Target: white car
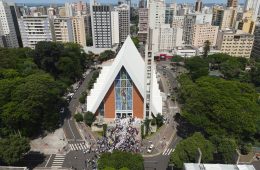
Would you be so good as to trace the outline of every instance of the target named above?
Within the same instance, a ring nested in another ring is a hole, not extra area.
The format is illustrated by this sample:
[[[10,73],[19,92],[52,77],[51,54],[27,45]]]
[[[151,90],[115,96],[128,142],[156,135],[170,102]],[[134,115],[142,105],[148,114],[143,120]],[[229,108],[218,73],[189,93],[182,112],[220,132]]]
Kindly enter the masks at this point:
[[[151,144],[147,151],[149,153],[151,153],[154,147],[154,146],[155,145]]]

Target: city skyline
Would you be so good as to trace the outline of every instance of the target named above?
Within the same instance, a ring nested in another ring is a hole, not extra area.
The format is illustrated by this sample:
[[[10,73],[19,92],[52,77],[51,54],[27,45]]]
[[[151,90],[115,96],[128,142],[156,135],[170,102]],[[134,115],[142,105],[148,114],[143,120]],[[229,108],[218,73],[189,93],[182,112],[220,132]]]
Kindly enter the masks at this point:
[[[41,3],[57,3],[74,2],[78,0],[35,0],[37,1],[33,0],[12,0],[15,1],[17,3],[36,3],[34,4]],[[178,3],[195,3],[195,0],[166,0],[167,3],[176,1]],[[98,2],[103,3],[115,3],[118,1],[116,0],[98,0]],[[212,0],[203,0],[203,3],[216,3],[216,1]],[[217,3],[226,3],[226,0],[218,0]],[[132,0],[132,3],[138,3],[139,0]],[[246,1],[242,0],[237,1],[240,3],[244,3]],[[90,2],[90,0],[85,0],[85,2]]]

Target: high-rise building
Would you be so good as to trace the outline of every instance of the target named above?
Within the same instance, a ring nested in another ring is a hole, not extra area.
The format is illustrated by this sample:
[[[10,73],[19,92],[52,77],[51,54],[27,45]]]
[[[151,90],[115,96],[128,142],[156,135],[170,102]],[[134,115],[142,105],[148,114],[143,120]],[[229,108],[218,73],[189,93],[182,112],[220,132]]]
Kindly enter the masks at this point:
[[[0,47],[4,47],[4,36],[2,26],[0,21]]]
[[[252,10],[253,12],[253,21],[254,21],[256,20],[258,15],[260,11],[259,12],[260,6],[260,0],[246,0],[244,7],[244,11],[247,11]]]
[[[177,4],[175,3],[172,4],[171,3],[169,7],[166,7],[165,14],[165,24],[172,24],[173,20],[173,17],[177,15]]]
[[[73,7],[71,3],[65,3],[65,12],[67,17],[72,17],[74,13]]]
[[[85,33],[87,38],[92,38],[92,32],[91,19],[91,15],[89,14],[85,15],[84,14],[85,22]]]
[[[14,19],[16,19],[17,22],[15,11],[15,8],[12,10],[9,4],[3,0],[0,0],[0,21],[2,26],[3,40],[4,38],[3,44],[4,42],[4,47],[12,48],[19,47],[18,38],[17,39],[17,34],[19,31],[19,27],[17,28],[15,28],[15,23]]]
[[[46,15],[42,16],[39,12],[37,17],[37,13],[35,13],[34,16],[24,16],[19,19],[19,25],[21,33],[23,45],[25,47],[35,48],[35,46],[38,42],[43,41],[53,41],[53,35],[51,23],[49,18]]]
[[[212,18],[212,14],[206,14],[197,13],[193,14],[189,14],[185,15],[184,19],[183,34],[183,40],[186,46],[187,45],[191,45],[192,43],[192,39],[194,30],[194,25],[197,24],[207,24],[205,23],[211,24]]]
[[[204,42],[208,40],[210,42],[211,46],[215,46],[216,44],[217,37],[218,33],[218,26],[213,26],[210,24],[195,24],[193,29],[192,45],[196,47],[202,47],[204,46]]]
[[[59,7],[58,9],[58,13],[60,17],[66,17],[66,8],[64,7]]]
[[[237,12],[237,10],[236,9],[231,7],[232,8],[226,8],[226,9],[222,7],[218,6],[214,6],[213,9],[212,25],[219,26],[219,28],[224,30],[225,29],[229,29],[234,28],[236,20]]]
[[[255,28],[254,35],[254,42],[251,55],[253,58],[260,59],[260,23],[257,23]]]
[[[110,6],[106,5],[91,4],[91,14],[92,30],[92,34],[94,47],[99,48],[111,48],[112,46],[112,35],[111,28],[111,10]]]
[[[195,3],[195,12],[202,12],[202,1],[201,0],[197,0]]]
[[[149,22],[149,27],[152,29],[158,28],[163,24],[165,23],[165,11],[166,7],[164,1],[165,0],[150,0],[148,6],[149,12],[148,10]]]
[[[255,23],[253,19],[253,15],[252,10],[251,10],[244,12],[241,19],[239,20],[237,20],[236,27],[236,29],[241,30],[244,32],[252,34],[254,33],[255,25]]]
[[[117,11],[111,11],[111,23],[112,39],[112,44],[119,44],[119,33],[120,35],[119,30],[119,12]]]
[[[227,0],[227,7],[231,7],[236,8],[238,5],[238,1],[236,0]]]
[[[179,28],[183,29],[184,20],[184,16],[174,16],[173,18],[172,27],[175,28]]]
[[[242,57],[249,58],[251,54],[252,47],[254,42],[254,35],[247,33],[242,32],[244,31],[237,30],[239,31],[231,30],[220,30],[218,34],[217,43],[216,42],[217,49],[221,50],[222,53],[226,53],[232,56],[237,57]]]
[[[114,9],[116,10],[114,11],[118,11],[119,27],[119,45],[121,46],[124,42],[128,35],[130,35],[130,7],[126,4],[122,4]]]
[[[53,24],[54,28],[55,40],[57,42],[72,42],[74,41],[73,36],[73,30],[72,19],[67,17],[61,17],[57,18],[54,18]]]
[[[148,27],[148,8],[139,8],[138,13],[139,13],[139,17],[138,32],[138,37],[139,41],[144,42],[146,42],[147,38],[148,30],[149,25]]]
[[[87,14],[87,4],[86,3],[81,1],[82,0],[80,0],[74,3],[74,13],[75,11],[74,15],[83,15]]]
[[[86,46],[86,40],[85,23],[85,16],[81,15],[76,15],[78,16],[74,16],[72,19],[73,26],[73,30],[74,42],[79,44],[84,47]]]

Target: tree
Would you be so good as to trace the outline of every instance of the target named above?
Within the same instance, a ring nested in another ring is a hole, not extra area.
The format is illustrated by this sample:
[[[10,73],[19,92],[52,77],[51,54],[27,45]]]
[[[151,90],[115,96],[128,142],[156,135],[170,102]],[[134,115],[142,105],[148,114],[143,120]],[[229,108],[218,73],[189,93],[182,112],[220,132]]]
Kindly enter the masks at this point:
[[[86,92],[82,92],[81,97],[80,95],[79,102],[82,104],[84,104],[86,100],[87,94]]]
[[[210,50],[210,46],[211,44],[209,40],[206,40],[204,43],[203,52],[203,56],[204,58],[208,57],[208,54]]]
[[[110,60],[111,59],[115,57],[115,52],[111,50],[105,50],[104,52],[100,53],[99,60],[103,62],[104,61]]]
[[[184,61],[184,57],[182,57],[178,55],[174,56],[173,57],[171,60],[173,62],[183,62]]]
[[[179,169],[182,169],[184,163],[187,162],[193,162],[193,163],[197,162],[198,156],[198,148],[201,150],[202,154],[201,160],[204,164],[213,160],[213,157],[214,147],[212,143],[204,138],[202,134],[198,132],[197,132],[192,135],[192,136],[187,138],[183,140],[179,143],[177,145],[174,152],[171,155],[170,159],[170,163],[174,164],[175,167]]]
[[[91,112],[88,111],[84,116],[85,123],[89,126],[93,125],[92,124],[95,120],[95,115]]]
[[[128,168],[130,170],[144,170],[143,161],[143,157],[139,154],[127,152],[117,151],[113,151],[113,153],[103,153],[98,161],[98,169],[104,169],[105,167],[109,167],[117,169],[124,169]]]
[[[159,115],[158,113],[156,117],[155,120],[156,118],[156,123],[158,127],[161,127],[163,124],[163,117],[159,112]]]
[[[198,56],[190,58],[185,61],[185,66],[189,71],[190,77],[191,75],[192,80],[196,80],[196,79],[201,77],[203,76],[207,76],[209,72],[207,71],[209,70],[208,67],[208,62],[202,58]]]
[[[139,40],[138,37],[131,37],[131,38],[137,49],[140,48]]]
[[[83,115],[80,113],[78,113],[74,115],[75,120],[78,122],[82,122],[83,120]]]
[[[236,149],[237,146],[235,140],[226,138],[224,138],[224,140],[223,138],[217,148],[218,154],[220,154],[222,161],[226,164],[233,164],[235,163],[235,159]]]
[[[252,144],[250,143],[243,143],[241,147],[240,148],[241,153],[244,155],[245,155],[252,151]]]
[[[184,105],[183,106],[182,116],[188,120],[191,124],[207,133],[208,135],[213,136],[211,135],[227,136],[243,140],[250,139],[257,131],[256,127],[258,118],[260,113],[259,112],[258,96],[253,87],[245,83],[241,83],[236,81],[230,81],[218,78],[208,77],[203,77],[196,80],[197,81],[193,84],[194,83],[182,84],[188,81],[181,82],[181,94]]]
[[[26,154],[30,149],[29,141],[28,139],[23,137],[19,137],[18,135],[12,135],[7,138],[1,139],[0,140],[0,160],[4,160],[2,161],[9,165],[14,165],[12,164],[16,163],[22,159],[25,153]]]

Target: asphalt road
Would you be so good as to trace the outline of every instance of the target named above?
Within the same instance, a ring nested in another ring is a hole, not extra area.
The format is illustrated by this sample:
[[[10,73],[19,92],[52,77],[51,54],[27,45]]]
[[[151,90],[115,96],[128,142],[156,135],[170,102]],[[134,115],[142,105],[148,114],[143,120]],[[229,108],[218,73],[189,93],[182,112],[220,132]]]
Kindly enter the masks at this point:
[[[177,144],[181,139],[181,138],[177,136],[177,132],[176,135],[168,146],[163,153],[157,156],[153,157],[144,158],[144,164],[145,170],[166,170],[168,167],[169,162],[171,153],[175,148]],[[169,62],[165,61],[167,62],[158,62],[157,65],[157,70],[163,77],[163,73],[165,73],[162,84],[164,84],[164,93],[168,94],[170,92],[169,88],[166,88],[165,87],[165,83],[168,84],[169,82],[169,86],[172,90],[175,87],[177,87],[177,83],[178,84],[176,79],[177,75],[176,72],[170,69],[173,66],[170,66]],[[173,104],[172,101],[168,101],[169,110],[167,115],[171,117],[175,115],[175,113],[179,111],[179,110],[171,106],[172,105],[174,105],[176,108],[176,104]],[[176,122],[172,123],[175,124],[176,124]],[[166,67],[166,68],[164,67],[165,65]]]
[[[79,104],[79,99],[81,95],[82,92],[86,91],[87,85],[91,78],[94,72],[90,72],[84,80],[81,85],[75,93],[72,98],[69,104],[68,109],[68,115],[64,120],[63,128],[65,135],[68,140],[72,140],[76,141],[79,140],[83,140],[77,128],[74,120],[72,116],[76,111],[76,110],[80,103]]]

